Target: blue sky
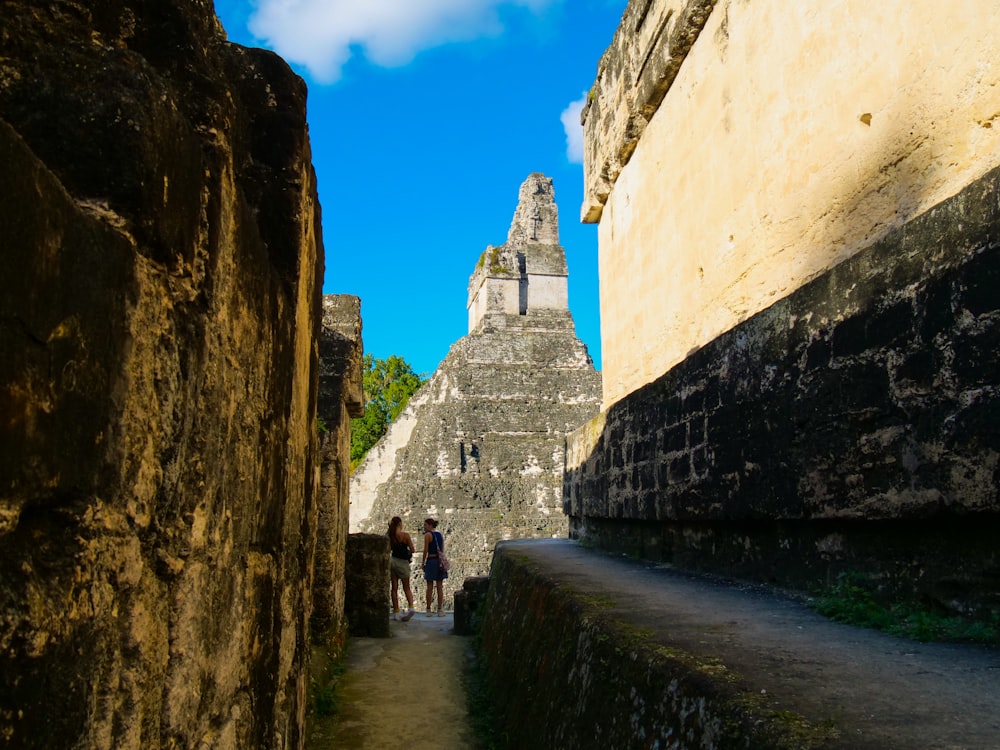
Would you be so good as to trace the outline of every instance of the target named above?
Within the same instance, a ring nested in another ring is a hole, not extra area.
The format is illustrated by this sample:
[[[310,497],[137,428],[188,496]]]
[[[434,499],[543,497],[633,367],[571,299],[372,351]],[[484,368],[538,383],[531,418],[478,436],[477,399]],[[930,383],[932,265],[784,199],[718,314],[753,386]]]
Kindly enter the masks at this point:
[[[610,43],[627,2],[619,0],[216,0],[216,10],[232,42],[275,49],[309,84],[308,121],[322,209],[326,265],[323,293],[348,293],[361,297],[365,351],[379,357],[401,355],[421,374],[432,374],[452,343],[467,333],[467,284],[485,246],[504,243],[521,182],[535,170],[553,178],[560,219],[560,235],[568,260],[570,305],[579,335],[600,368],[600,343],[596,226],[579,223],[583,173],[578,148],[567,141],[581,135],[577,111],[594,80],[600,56]]]

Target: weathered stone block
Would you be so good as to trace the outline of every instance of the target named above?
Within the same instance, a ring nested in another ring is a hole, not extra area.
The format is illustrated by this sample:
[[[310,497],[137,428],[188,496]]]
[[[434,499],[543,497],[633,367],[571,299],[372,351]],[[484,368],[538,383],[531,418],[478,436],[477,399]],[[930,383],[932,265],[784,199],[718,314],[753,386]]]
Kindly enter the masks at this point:
[[[632,0],[600,64],[584,115],[585,221],[599,221],[604,408],[654,380],[723,333],[827,273],[845,295],[841,300],[862,310],[886,282],[899,289],[901,280],[880,274],[881,260],[869,267],[852,266],[852,285],[841,284],[832,269],[882,237],[904,254],[915,239],[925,250],[977,235],[996,207],[993,196],[967,192],[951,212],[955,227],[926,223],[925,237],[894,241],[902,226],[1000,165],[1000,92],[995,85],[1000,58],[990,30],[1000,22],[1000,10],[992,0],[972,0],[942,29],[936,6],[889,0],[862,9],[838,3],[791,7],[727,0]],[[900,306],[881,323],[869,318],[867,337],[899,336],[908,299],[900,298]],[[830,315],[822,306],[809,307],[812,323]],[[899,33],[883,34],[887,23]]]
[[[311,623],[313,641],[326,644],[341,643],[346,627],[343,617],[345,606],[345,553],[349,516],[350,418],[363,416],[361,316],[359,298],[348,295],[324,295],[323,314],[319,346],[320,375],[319,380],[317,429],[320,435],[321,465],[321,489],[318,517],[317,545],[314,572],[314,599]]]
[[[0,232],[5,268],[0,284],[0,742],[13,747],[142,748],[211,746],[215,748],[300,748],[304,739],[308,626],[317,517],[316,376],[323,252],[305,117],[305,86],[275,54],[229,45],[208,1],[42,3],[13,0],[0,12],[0,186]]]
[[[482,608],[489,586],[489,576],[477,576],[466,578],[460,591],[456,591],[454,595],[454,635],[475,635],[479,630],[481,624]]]
[[[347,536],[345,574],[346,582],[345,615],[348,622],[348,632],[354,637],[390,637],[389,619],[390,605],[389,601],[390,571],[389,562],[390,546],[388,536],[375,534],[351,534]]]

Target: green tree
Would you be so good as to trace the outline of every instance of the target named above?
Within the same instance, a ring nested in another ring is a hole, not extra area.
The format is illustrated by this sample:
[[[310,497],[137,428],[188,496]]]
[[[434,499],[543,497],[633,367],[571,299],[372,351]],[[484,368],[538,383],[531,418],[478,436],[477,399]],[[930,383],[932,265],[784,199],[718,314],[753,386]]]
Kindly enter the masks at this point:
[[[370,449],[387,431],[389,426],[404,409],[411,395],[418,390],[424,381],[402,357],[393,355],[385,359],[378,359],[367,353],[363,360],[363,386],[365,401],[365,415],[351,420],[351,471],[355,469]]]

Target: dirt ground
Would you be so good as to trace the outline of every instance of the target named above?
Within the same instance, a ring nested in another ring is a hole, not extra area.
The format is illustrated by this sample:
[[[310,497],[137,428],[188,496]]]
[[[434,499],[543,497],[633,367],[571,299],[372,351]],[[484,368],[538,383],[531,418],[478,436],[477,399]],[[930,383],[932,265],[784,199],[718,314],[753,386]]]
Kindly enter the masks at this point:
[[[338,680],[335,715],[316,724],[307,744],[308,750],[372,750],[399,747],[409,750],[476,750],[478,739],[469,721],[463,673],[472,657],[471,639],[453,635],[453,617],[450,613],[440,618],[418,613],[409,622],[391,622],[391,638],[353,638],[349,640],[344,674]]]
[[[772,708],[794,712],[816,722],[831,720],[841,733],[837,748],[891,750],[1000,750],[1000,649],[966,645],[918,643],[825,620],[806,606],[801,599],[766,588],[683,573],[665,566],[604,555],[564,539],[504,542],[504,549],[531,563],[558,584],[602,600],[602,614],[645,633],[658,645],[717,660],[740,678],[747,690],[765,697]],[[338,681],[336,716],[314,728],[307,750],[406,748],[436,750],[480,750],[482,743],[467,714],[465,675],[473,658],[472,639],[453,635],[453,616],[428,618],[419,613],[409,623],[391,622],[391,639],[350,639],[345,672]]]

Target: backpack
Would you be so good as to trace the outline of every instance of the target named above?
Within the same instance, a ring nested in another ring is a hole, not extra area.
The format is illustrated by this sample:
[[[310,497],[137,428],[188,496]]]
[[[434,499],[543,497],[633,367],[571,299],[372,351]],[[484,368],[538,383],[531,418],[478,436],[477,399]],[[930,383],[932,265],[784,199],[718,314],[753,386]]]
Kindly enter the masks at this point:
[[[439,566],[442,571],[447,573],[451,568],[450,561],[444,551],[444,546],[443,537],[440,532],[433,532],[436,543],[437,541]]]

